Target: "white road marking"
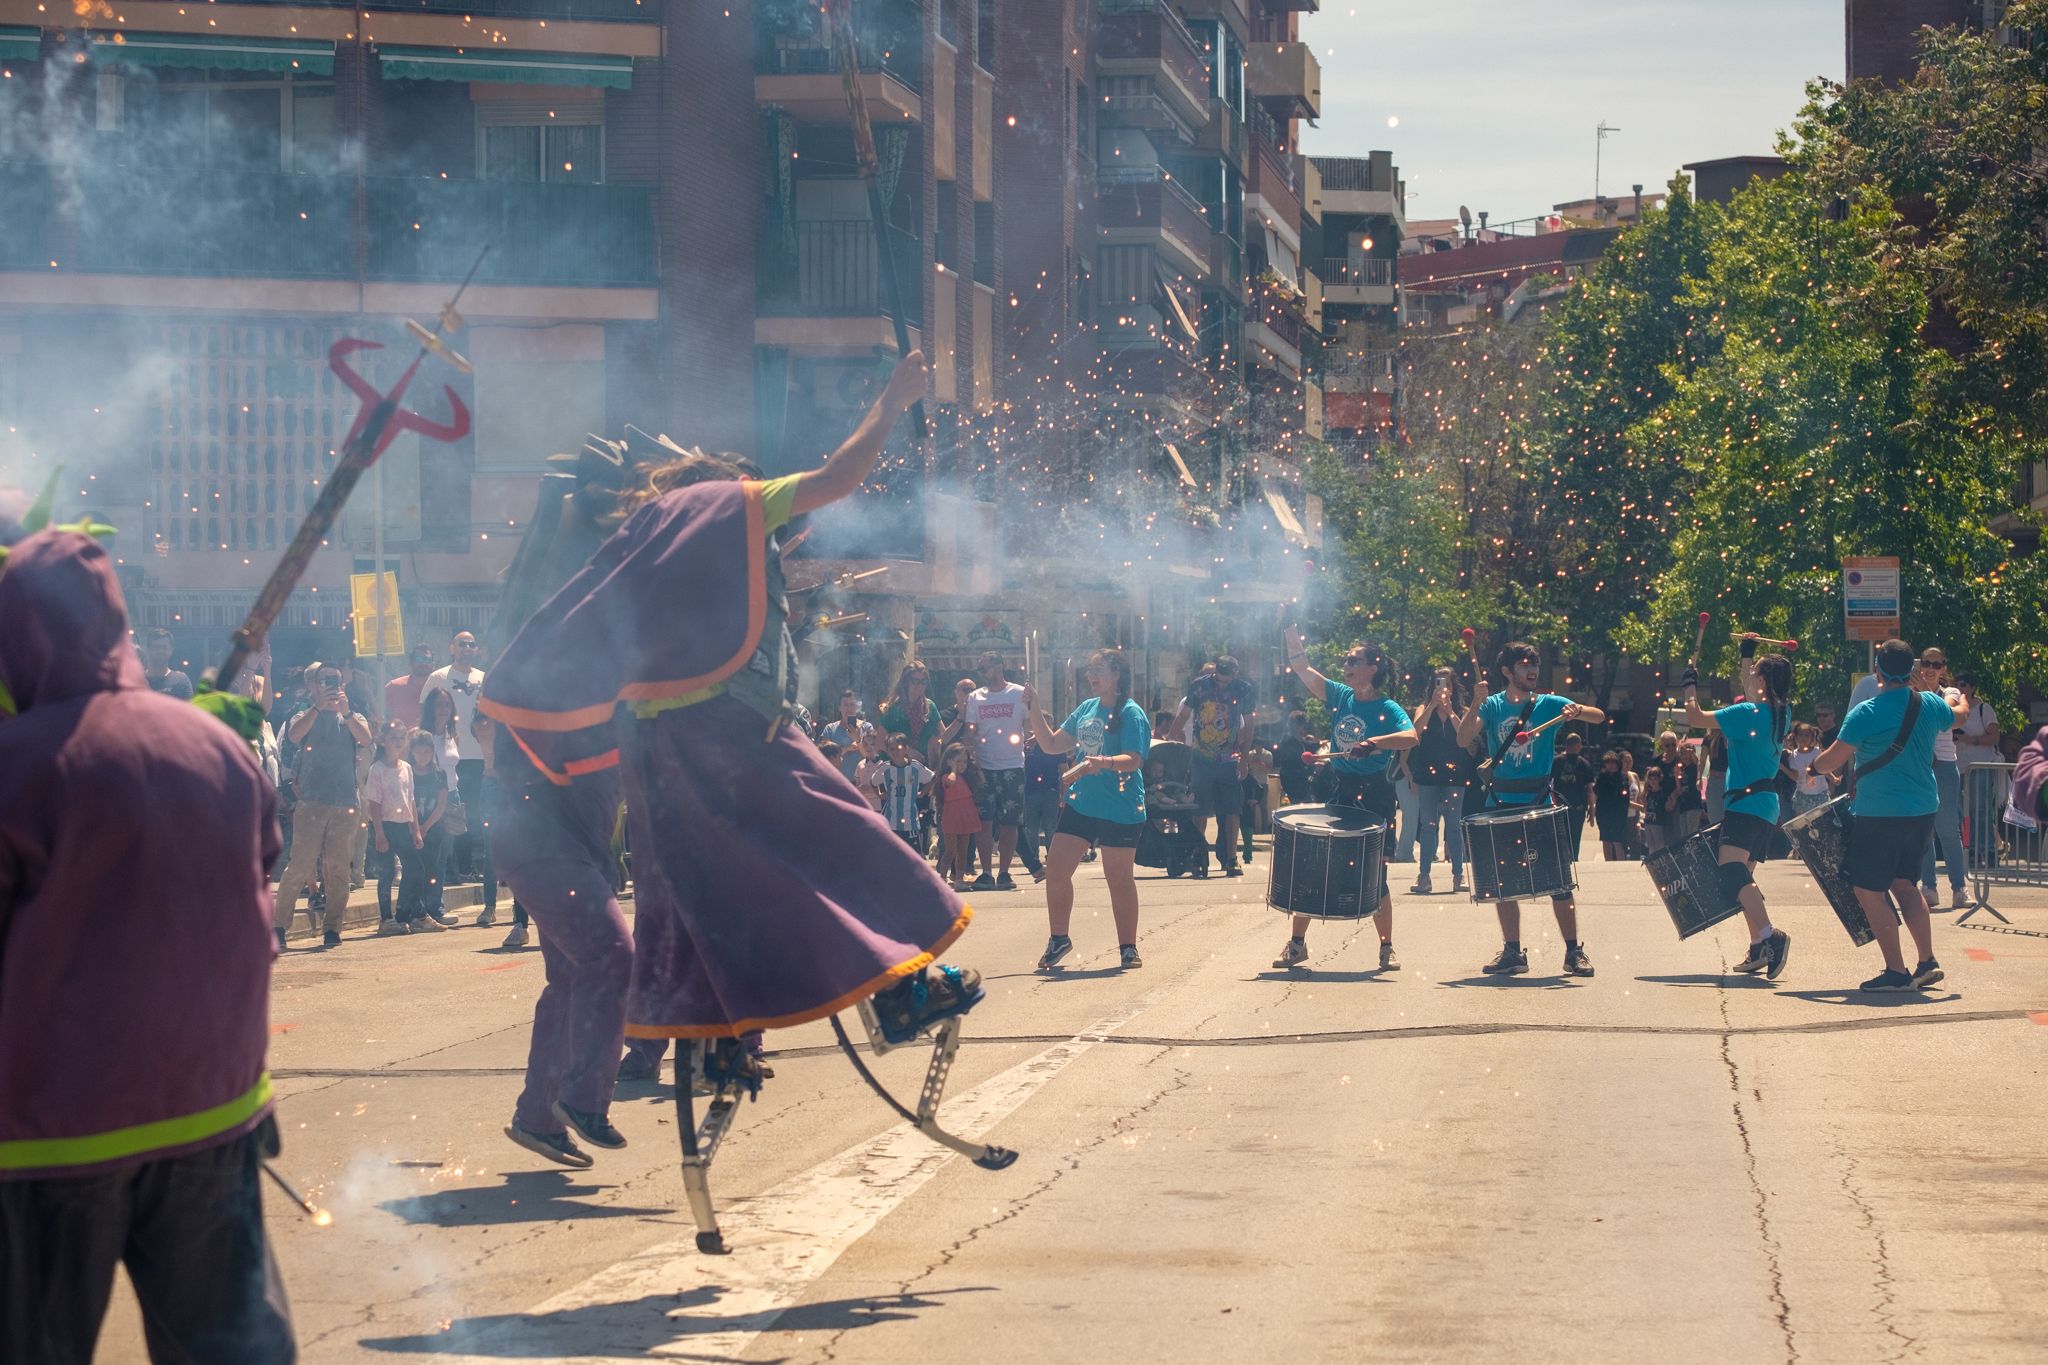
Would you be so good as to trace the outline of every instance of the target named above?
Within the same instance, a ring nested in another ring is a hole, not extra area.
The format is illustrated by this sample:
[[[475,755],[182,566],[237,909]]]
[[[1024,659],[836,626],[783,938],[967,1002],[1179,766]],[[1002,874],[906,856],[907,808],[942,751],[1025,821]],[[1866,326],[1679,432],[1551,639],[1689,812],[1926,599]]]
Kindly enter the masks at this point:
[[[475,1332],[451,1331],[447,1358],[484,1365],[507,1358],[558,1359],[578,1365],[618,1365],[654,1358],[734,1358],[796,1302],[847,1250],[959,1155],[901,1124],[755,1196],[720,1209],[720,1222],[732,1255],[707,1258],[696,1251],[692,1234],[653,1246],[520,1315]],[[943,1104],[940,1118],[962,1136],[979,1136],[1016,1110],[1076,1059],[1149,1007],[1175,983],[1165,982],[1084,1030]],[[727,1139],[744,1141],[743,1130]]]

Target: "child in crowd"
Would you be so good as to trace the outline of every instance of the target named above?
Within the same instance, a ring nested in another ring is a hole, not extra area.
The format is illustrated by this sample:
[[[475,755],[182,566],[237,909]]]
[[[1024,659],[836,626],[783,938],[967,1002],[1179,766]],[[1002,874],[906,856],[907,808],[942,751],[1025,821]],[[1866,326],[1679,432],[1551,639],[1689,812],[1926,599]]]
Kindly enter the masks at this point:
[[[380,913],[379,935],[410,934],[408,920],[418,913],[415,906],[424,889],[420,855],[423,842],[417,822],[413,771],[405,756],[408,731],[402,721],[387,721],[381,732],[378,752],[362,791],[364,813],[374,838],[377,899]],[[395,914],[392,895],[395,881],[399,887],[398,908]],[[403,881],[397,881],[402,868]]]
[[[888,737],[888,757],[871,776],[880,804],[879,808],[893,830],[915,850],[923,847],[919,800],[936,774],[912,757],[908,737],[895,732]]]
[[[943,772],[940,778],[940,825],[944,844],[940,874],[944,878],[950,874],[955,891],[967,889],[966,878],[972,867],[972,848],[982,826],[977,805],[982,777],[967,745],[956,743],[948,746],[942,757]]]
[[[440,892],[450,846],[449,832],[444,823],[450,800],[450,782],[441,760],[442,745],[424,729],[412,731],[406,748],[412,770],[419,843],[420,895],[415,896],[403,888],[397,918],[409,932],[433,932],[452,927],[452,918],[446,915]]]
[[[883,771],[891,766],[891,759],[884,753],[881,732],[872,725],[864,725],[858,734],[857,747],[859,757],[854,769],[853,780],[872,810],[883,812],[883,799],[879,781]]]
[[[1642,775],[1640,795],[1636,805],[1641,814],[1643,838],[1646,850],[1653,853],[1664,848],[1667,841],[1667,815],[1676,795],[1665,782],[1665,768],[1653,764],[1645,769]]]
[[[1813,763],[1822,750],[1818,726],[1808,722],[1800,722],[1792,728],[1789,748],[1785,756],[1785,764],[1794,774],[1796,781],[1790,804],[1790,816],[1803,813],[1825,803],[1832,794],[1828,777],[1813,771]]]

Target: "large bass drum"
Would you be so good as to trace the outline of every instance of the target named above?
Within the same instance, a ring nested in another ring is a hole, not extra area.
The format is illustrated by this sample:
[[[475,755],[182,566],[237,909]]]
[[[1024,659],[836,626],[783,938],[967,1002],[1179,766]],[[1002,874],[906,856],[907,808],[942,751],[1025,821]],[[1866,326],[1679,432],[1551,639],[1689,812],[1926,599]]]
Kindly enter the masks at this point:
[[[1556,805],[1492,808],[1463,820],[1473,901],[1501,901],[1570,894],[1576,887],[1571,848],[1571,823],[1579,808]]]
[[[1267,901],[1276,910],[1323,919],[1361,919],[1378,910],[1384,877],[1384,842],[1388,827],[1355,807],[1308,804],[1280,808],[1272,813],[1273,840]]]
[[[1861,946],[1874,942],[1874,935],[1844,868],[1850,795],[1843,794],[1792,818],[1782,828],[1854,944]]]
[[[1719,875],[1719,825],[1705,828],[1682,842],[1650,853],[1644,862],[1681,940],[1687,939],[1740,913],[1739,899],[1728,894]]]

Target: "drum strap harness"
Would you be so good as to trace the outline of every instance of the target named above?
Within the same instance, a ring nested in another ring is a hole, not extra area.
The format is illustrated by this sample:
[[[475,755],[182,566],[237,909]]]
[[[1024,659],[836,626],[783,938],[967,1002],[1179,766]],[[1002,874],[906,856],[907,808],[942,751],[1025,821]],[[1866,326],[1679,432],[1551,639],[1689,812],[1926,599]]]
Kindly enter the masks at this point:
[[[1908,699],[1899,731],[1890,746],[1869,764],[1852,770],[1847,781],[1847,794],[1853,795],[1860,781],[1900,757],[1915,726],[1922,703],[1920,693],[1915,690],[1908,692]]]
[[[1517,793],[1542,791],[1548,787],[1550,779],[1514,779],[1503,781],[1494,777],[1499,760],[1515,741],[1515,736],[1526,728],[1538,698],[1532,696],[1521,709],[1514,729],[1509,731],[1504,739],[1496,745],[1490,757],[1482,767],[1481,774],[1485,787]]]

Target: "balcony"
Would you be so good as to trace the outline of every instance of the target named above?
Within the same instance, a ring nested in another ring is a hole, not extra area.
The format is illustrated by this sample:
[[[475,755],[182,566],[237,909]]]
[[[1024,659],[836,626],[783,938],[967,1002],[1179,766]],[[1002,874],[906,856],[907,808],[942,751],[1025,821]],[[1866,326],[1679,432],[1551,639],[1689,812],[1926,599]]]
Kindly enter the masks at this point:
[[[657,254],[649,186],[544,184],[483,181],[372,179],[366,182],[369,277],[381,280],[460,280],[469,269],[481,244],[491,244],[475,277],[478,284],[543,284],[591,287],[645,287],[655,284]]]
[[[1208,123],[1197,132],[1196,147],[1198,152],[1221,157],[1240,170],[1245,169],[1247,153],[1247,139],[1243,122],[1230,104],[1213,97],[1209,102]]]
[[[356,273],[351,214],[355,181],[339,177],[210,172],[161,178],[112,169],[78,176],[75,226],[60,219],[33,222],[40,170],[18,169],[22,194],[10,188],[3,198],[30,230],[24,241],[8,232],[7,263],[98,274],[209,276],[262,279],[351,279]],[[476,283],[644,286],[654,283],[656,263],[650,189],[644,187],[425,180],[370,179],[364,182],[368,211],[367,278],[380,281],[459,280],[470,269],[480,243],[491,243]],[[233,204],[233,231],[224,231],[216,209]],[[63,201],[43,191],[45,213]]]
[[[1189,133],[1206,122],[1208,79],[1202,48],[1167,0],[1103,0],[1098,6],[1099,23],[1094,58],[1100,76],[1148,78],[1161,104]],[[1115,94],[1105,101],[1105,112],[1115,110],[1114,100],[1133,97]]]
[[[237,4],[315,9],[362,9],[372,12],[423,13],[508,19],[583,20],[659,23],[662,18],[662,0],[367,0],[358,6],[353,0],[236,0]]]
[[[1395,262],[1382,258],[1353,259],[1337,257],[1324,259],[1318,271],[1323,282],[1326,305],[1376,305],[1391,306],[1395,301]]]
[[[1320,65],[1308,44],[1297,42],[1254,42],[1247,49],[1247,70],[1248,90],[1256,98],[1270,105],[1284,117],[1315,118],[1320,116]]]
[[[1161,248],[1173,267],[1198,276],[1207,274],[1212,227],[1202,204],[1165,170],[1156,166],[1105,170],[1098,175],[1097,214],[1099,239],[1108,244],[1146,244]]]
[[[1320,176],[1322,211],[1325,217],[1343,215],[1390,218],[1405,236],[1406,228],[1402,184],[1387,152],[1379,152],[1368,158],[1314,158],[1314,164]]]
[[[1283,228],[1290,243],[1297,239],[1302,217],[1302,206],[1293,182],[1291,161],[1263,138],[1255,139],[1247,191],[1246,207],[1254,222],[1263,219]]]
[[[875,318],[892,316],[872,224],[866,220],[801,221],[794,224],[794,249],[773,249],[779,233],[772,227],[764,240],[759,283],[759,311],[766,317],[816,317]],[[888,238],[897,268],[908,326],[920,325],[924,266],[920,239],[892,226]]]
[[[820,41],[764,31],[760,36],[755,90],[757,103],[782,107],[800,122],[844,124],[849,108],[837,51]],[[857,44],[861,88],[872,123],[916,122],[921,116],[923,79],[915,37],[896,46],[865,39]]]

